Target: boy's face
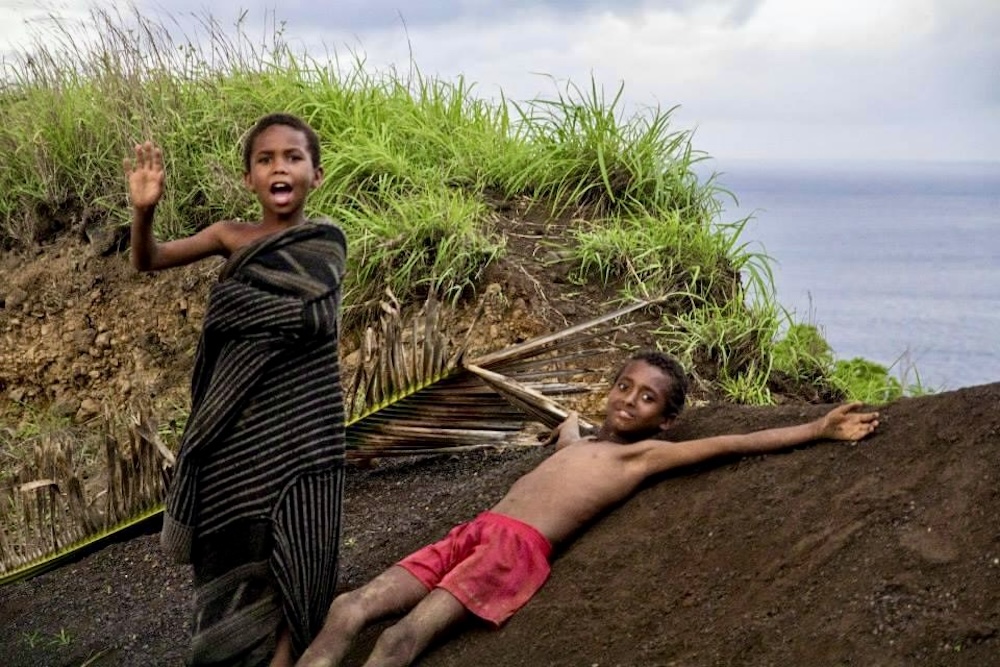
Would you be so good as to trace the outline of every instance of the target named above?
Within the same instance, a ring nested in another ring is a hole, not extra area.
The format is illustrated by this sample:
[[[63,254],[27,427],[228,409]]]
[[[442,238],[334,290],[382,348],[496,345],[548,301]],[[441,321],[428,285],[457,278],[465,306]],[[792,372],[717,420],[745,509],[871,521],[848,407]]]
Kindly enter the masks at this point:
[[[265,211],[281,216],[290,216],[300,212],[311,189],[319,185],[322,180],[322,168],[312,163],[307,139],[304,133],[294,128],[281,124],[268,127],[255,139],[250,156],[250,171],[244,175],[245,185],[255,193]]]
[[[632,442],[648,437],[666,429],[673,420],[663,415],[668,402],[668,394],[672,380],[663,370],[644,361],[636,360],[626,364],[609,392],[607,399],[605,421],[605,429],[617,435],[622,441]]]

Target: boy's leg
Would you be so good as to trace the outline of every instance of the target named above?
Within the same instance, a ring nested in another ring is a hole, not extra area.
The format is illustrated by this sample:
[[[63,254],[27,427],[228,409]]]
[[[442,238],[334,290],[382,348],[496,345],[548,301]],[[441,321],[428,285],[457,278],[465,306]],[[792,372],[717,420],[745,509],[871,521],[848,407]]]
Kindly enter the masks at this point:
[[[390,615],[404,613],[412,608],[428,595],[428,590],[419,580],[402,567],[392,566],[362,587],[340,595],[333,601],[322,629],[296,664],[300,667],[332,667],[339,664],[346,654],[355,636],[368,624]]]
[[[472,614],[449,592],[440,588],[436,588],[428,594],[402,619],[381,634],[368,660],[364,663],[365,667],[403,667],[412,663],[428,646],[431,642],[457,623]]]

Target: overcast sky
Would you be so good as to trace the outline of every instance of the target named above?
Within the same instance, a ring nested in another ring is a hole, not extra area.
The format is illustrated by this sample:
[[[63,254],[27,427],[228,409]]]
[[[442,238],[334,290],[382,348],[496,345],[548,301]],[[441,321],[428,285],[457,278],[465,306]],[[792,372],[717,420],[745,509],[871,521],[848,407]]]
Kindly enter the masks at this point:
[[[694,146],[712,155],[718,163],[744,158],[1000,160],[1000,0],[457,0],[286,0],[279,2],[216,0],[210,3],[182,0],[139,1],[142,12],[165,13],[178,22],[209,14],[227,27],[245,10],[244,26],[255,35],[269,29],[274,18],[284,23],[285,39],[314,55],[361,53],[373,69],[393,65],[405,71],[411,57],[424,74],[473,81],[480,97],[496,97],[500,90],[515,100],[554,95],[567,80],[588,87],[592,76],[611,96],[622,82],[628,108],[681,106],[674,114],[674,128],[694,131]],[[67,17],[86,16],[88,3],[66,0],[39,6],[38,1],[0,0],[0,51],[9,55],[50,12]]]

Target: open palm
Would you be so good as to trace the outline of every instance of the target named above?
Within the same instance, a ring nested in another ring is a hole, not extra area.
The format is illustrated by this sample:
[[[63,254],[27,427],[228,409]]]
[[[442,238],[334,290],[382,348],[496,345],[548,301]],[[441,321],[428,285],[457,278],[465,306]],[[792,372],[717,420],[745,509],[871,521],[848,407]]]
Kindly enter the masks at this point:
[[[847,404],[843,404],[833,409],[823,419],[823,437],[838,440],[844,440],[857,441],[872,433],[878,427],[878,412],[857,412],[862,405],[861,401]]]
[[[128,179],[130,201],[135,208],[145,208],[153,206],[159,202],[164,190],[165,174],[163,164],[162,151],[150,141],[136,146],[134,160],[126,158],[124,162],[125,171]]]

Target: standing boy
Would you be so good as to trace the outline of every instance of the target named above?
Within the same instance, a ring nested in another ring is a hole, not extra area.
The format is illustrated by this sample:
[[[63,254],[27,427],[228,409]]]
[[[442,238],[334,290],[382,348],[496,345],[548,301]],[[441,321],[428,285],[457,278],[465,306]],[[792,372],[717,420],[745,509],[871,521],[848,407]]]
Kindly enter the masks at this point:
[[[210,294],[192,380],[192,405],[167,498],[161,542],[170,557],[194,565],[195,601],[191,665],[264,665],[282,648],[277,660],[289,661],[288,652],[301,653],[320,628],[336,583],[344,470],[344,414],[338,355],[341,284],[346,258],[346,238],[335,225],[307,221],[303,213],[308,194],[322,182],[318,137],[305,121],[288,114],[271,114],[259,120],[247,134],[243,147],[244,182],[261,203],[262,217],[258,223],[219,221],[187,238],[158,244],[151,233],[154,213],[165,186],[161,149],[149,142],[136,146],[134,159],[124,161],[132,207],[132,264],[141,271],[160,270],[217,255],[229,258]]]
[[[669,428],[684,404],[687,382],[681,366],[670,357],[654,352],[635,355],[622,367],[608,395],[605,419],[596,437],[582,439],[575,413],[556,430],[556,452],[513,484],[509,491],[491,510],[452,530],[445,539],[410,555],[359,589],[336,597],[322,631],[297,664],[301,667],[329,667],[340,664],[355,636],[368,624],[389,615],[407,613],[400,621],[382,632],[365,667],[409,665],[434,639],[471,614],[497,627],[528,601],[548,578],[551,547],[567,539],[604,510],[628,497],[649,476],[723,455],[770,452],[821,439],[859,440],[877,428],[877,413],[858,413],[859,403],[842,405],[810,423],[740,435],[727,435],[675,443],[650,438]]]

